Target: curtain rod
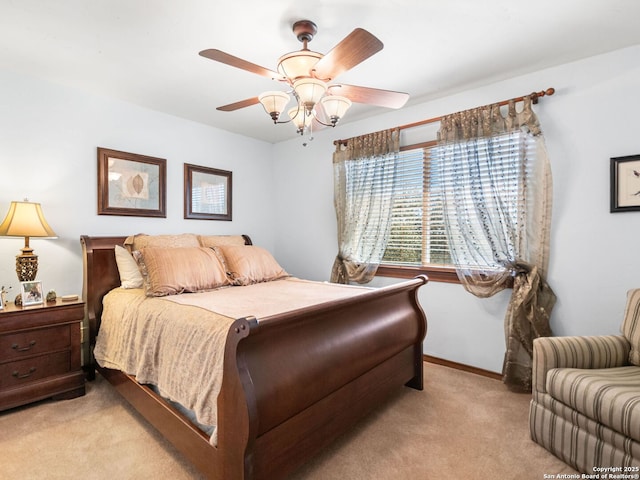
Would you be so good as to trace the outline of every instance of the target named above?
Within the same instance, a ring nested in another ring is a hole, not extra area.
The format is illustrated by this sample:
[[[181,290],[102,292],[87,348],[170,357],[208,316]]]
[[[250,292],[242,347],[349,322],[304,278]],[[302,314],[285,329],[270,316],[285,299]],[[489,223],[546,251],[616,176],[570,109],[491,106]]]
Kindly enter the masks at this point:
[[[551,87],[547,89],[539,92],[534,92],[528,95],[513,98],[508,100],[504,100],[496,103],[500,106],[508,105],[511,102],[518,102],[523,101],[526,97],[531,97],[534,104],[537,104],[540,97],[553,95],[555,93],[555,89]],[[420,121],[395,127],[393,127],[402,130],[437,122],[442,120],[446,115],[444,115]],[[341,144],[346,146],[348,139],[341,139],[333,141],[333,145],[337,145]]]

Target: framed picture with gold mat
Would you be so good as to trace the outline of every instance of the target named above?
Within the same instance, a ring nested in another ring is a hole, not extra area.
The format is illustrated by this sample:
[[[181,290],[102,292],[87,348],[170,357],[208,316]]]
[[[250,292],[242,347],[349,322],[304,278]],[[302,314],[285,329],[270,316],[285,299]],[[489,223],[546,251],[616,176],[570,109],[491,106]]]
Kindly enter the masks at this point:
[[[166,159],[159,158],[119,151],[98,147],[98,215],[112,215],[158,217],[166,218]]]

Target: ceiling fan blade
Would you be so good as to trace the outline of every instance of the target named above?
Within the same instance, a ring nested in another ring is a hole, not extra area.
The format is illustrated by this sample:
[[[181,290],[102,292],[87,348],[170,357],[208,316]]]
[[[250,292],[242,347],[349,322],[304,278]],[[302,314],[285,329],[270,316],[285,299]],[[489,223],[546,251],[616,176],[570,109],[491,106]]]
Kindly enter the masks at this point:
[[[248,99],[247,99],[230,104],[222,106],[215,108],[218,110],[227,112],[236,110],[260,103],[258,97],[253,97]]]
[[[342,73],[354,67],[379,51],[383,49],[383,44],[379,39],[369,32],[360,28],[353,30],[353,31],[339,43],[321,59],[316,63],[313,69],[317,78],[322,80],[329,81],[335,78]]]
[[[200,55],[206,58],[216,61],[263,76],[280,81],[286,80],[287,79],[277,72],[268,69],[216,49],[208,49],[199,52]]]
[[[398,109],[405,105],[409,98],[409,94],[401,92],[342,84],[330,85],[331,93],[337,95],[341,95],[349,98],[352,102],[368,104],[389,108]]]

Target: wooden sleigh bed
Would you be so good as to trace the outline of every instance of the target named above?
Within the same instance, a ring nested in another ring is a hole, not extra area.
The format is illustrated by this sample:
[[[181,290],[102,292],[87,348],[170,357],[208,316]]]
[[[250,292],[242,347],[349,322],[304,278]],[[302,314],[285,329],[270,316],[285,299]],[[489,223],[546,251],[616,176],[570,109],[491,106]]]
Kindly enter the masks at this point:
[[[333,302],[327,302],[282,314],[263,322],[250,316],[235,320],[228,331],[224,352],[222,384],[217,402],[217,444],[211,445],[208,437],[185,416],[147,386],[139,384],[134,377],[119,371],[100,367],[91,360],[87,366],[89,379],[95,375],[95,368],[116,388],[123,397],[208,478],[231,480],[284,478],[350,428],[385,399],[404,385],[423,390],[423,364],[422,343],[426,333],[426,319],[417,299],[418,288],[427,283],[427,277],[421,277]],[[122,245],[126,236],[96,237],[82,236],[84,267],[83,297],[86,303],[91,349],[95,344],[101,321],[103,297],[111,290],[121,285],[113,245]]]

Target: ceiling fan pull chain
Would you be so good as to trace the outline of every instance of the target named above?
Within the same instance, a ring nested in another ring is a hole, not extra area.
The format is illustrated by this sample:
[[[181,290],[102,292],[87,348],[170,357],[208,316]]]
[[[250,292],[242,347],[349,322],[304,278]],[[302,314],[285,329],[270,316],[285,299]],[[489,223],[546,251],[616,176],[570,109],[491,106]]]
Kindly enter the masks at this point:
[[[309,122],[308,131],[309,135],[308,137],[308,141],[303,141],[303,147],[305,147],[307,146],[309,142],[313,141],[314,137],[313,136],[313,121],[311,121]]]

